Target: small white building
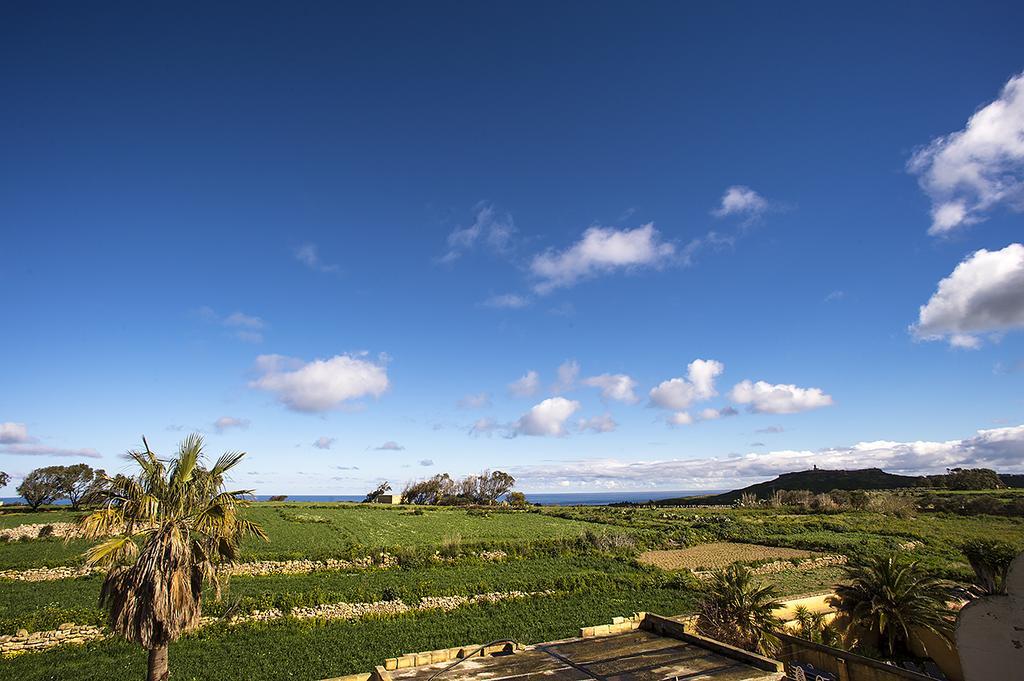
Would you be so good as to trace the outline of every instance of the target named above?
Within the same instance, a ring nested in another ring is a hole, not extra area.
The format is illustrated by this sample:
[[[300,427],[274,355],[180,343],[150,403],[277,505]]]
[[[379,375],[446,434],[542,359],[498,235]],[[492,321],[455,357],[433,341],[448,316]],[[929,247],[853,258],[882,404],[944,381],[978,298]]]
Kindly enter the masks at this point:
[[[376,503],[379,503],[392,505],[396,505],[401,503],[401,494],[383,494],[376,499]]]

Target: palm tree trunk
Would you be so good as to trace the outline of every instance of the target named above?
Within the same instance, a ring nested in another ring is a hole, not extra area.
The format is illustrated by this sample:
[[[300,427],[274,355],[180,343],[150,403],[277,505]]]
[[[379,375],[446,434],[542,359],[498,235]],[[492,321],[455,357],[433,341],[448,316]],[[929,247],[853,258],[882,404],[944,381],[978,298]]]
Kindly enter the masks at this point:
[[[148,681],[165,681],[169,678],[168,657],[168,644],[159,644],[149,650],[148,663]]]

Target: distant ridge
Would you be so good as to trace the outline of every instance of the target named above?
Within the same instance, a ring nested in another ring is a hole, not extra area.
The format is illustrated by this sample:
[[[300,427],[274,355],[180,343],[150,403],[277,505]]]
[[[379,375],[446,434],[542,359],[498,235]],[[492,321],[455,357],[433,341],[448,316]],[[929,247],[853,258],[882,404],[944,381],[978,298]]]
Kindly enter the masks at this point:
[[[867,468],[855,470],[838,470],[816,469],[785,473],[770,481],[759,483],[721,494],[667,499],[657,501],[657,505],[695,505],[699,504],[718,505],[732,504],[744,494],[753,494],[762,499],[770,497],[775,490],[808,490],[815,493],[826,492],[833,490],[879,490],[921,486],[922,478],[888,473],[878,468]]]

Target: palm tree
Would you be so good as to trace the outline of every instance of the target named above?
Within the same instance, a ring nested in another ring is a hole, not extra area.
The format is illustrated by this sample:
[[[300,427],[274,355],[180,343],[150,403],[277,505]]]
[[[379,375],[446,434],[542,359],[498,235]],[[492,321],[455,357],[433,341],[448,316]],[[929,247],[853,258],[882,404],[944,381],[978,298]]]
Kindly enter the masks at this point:
[[[885,641],[886,651],[891,657],[907,652],[912,629],[929,630],[949,642],[951,628],[947,616],[949,609],[946,603],[950,594],[949,585],[926,570],[918,563],[895,554],[874,556],[851,563],[843,568],[848,583],[837,585],[829,603],[847,620],[848,634],[865,630]]]
[[[780,629],[783,623],[773,612],[781,606],[775,585],[759,583],[749,568],[735,563],[726,569],[714,572],[706,588],[705,595],[699,607],[697,629],[705,635],[745,649],[763,654],[770,655],[777,644],[777,638],[771,633]]]
[[[245,453],[229,452],[221,455],[210,469],[202,467],[203,437],[193,433],[183,440],[174,459],[165,461],[156,457],[143,437],[144,450],[127,453],[142,469],[135,477],[107,478],[96,499],[103,506],[81,520],[86,537],[106,539],[85,552],[85,563],[109,568],[101,589],[100,606],[108,608],[110,625],[115,632],[148,650],[148,680],[165,681],[168,677],[168,644],[199,624],[203,586],[213,584],[219,599],[223,574],[218,569],[222,563],[236,560],[241,540],[246,537],[268,538],[259,526],[240,517],[238,512],[250,490],[224,491],[224,475],[241,461]]]
[[[799,627],[799,636],[813,642],[835,647],[838,642],[838,637],[834,627],[827,619],[825,612],[812,612],[806,606],[800,605],[795,608],[793,616]]]

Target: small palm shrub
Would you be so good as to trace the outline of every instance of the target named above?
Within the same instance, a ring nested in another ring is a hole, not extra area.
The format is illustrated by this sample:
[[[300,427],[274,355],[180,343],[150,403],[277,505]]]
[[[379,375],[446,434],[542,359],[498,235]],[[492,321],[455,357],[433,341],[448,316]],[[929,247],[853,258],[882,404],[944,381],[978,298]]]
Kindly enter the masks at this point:
[[[705,596],[700,603],[698,611],[697,628],[701,634],[753,652],[770,655],[778,644],[778,639],[772,633],[781,630],[782,622],[774,613],[781,605],[775,585],[760,583],[748,567],[734,564],[725,569],[714,572],[706,586]]]

